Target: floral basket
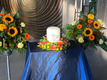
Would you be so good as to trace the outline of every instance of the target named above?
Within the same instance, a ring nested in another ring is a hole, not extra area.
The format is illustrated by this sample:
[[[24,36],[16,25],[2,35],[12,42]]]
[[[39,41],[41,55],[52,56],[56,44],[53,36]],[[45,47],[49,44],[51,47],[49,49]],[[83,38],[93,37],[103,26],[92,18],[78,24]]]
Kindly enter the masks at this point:
[[[27,31],[24,29],[22,28],[26,26],[25,25],[23,21],[22,23],[19,18],[19,12],[17,12],[14,16],[10,16],[12,15],[6,13],[3,8],[2,11],[0,13],[0,53],[5,52],[3,51],[7,51],[8,52],[13,50],[14,49],[20,52],[21,54],[27,47],[27,40],[29,37],[28,31]]]
[[[88,16],[87,16],[83,14],[82,15],[78,21],[73,21],[72,24],[68,24],[65,26],[64,27],[63,31],[65,36],[70,40],[73,40],[78,43],[85,49],[90,46],[91,47],[97,48],[95,47],[98,46],[99,46],[106,51],[107,51],[107,46],[105,42],[107,41],[107,38],[105,37],[103,32],[101,31],[105,29],[102,24],[102,21],[100,19],[96,20],[93,14],[88,14]]]

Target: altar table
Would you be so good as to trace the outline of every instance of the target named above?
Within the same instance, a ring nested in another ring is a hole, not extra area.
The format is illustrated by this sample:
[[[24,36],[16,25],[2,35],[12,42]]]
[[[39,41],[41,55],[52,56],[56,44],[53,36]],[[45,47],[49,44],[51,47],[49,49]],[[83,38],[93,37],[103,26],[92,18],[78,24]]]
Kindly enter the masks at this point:
[[[72,41],[71,40],[71,45],[66,51],[66,52],[62,50],[63,51],[57,51],[59,52],[53,51],[49,51],[41,50],[41,49],[37,47],[37,42],[28,43],[28,46],[26,56],[26,62],[23,74],[21,80],[94,80],[88,63],[84,52],[83,48],[79,47],[77,44]]]

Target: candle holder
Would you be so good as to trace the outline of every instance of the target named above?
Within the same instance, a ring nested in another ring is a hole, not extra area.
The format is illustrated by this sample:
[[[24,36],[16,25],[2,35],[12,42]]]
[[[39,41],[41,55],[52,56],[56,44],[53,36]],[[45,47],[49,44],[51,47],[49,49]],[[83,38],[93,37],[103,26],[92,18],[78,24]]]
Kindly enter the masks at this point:
[[[8,80],[11,80],[11,76],[10,65],[10,61],[9,57],[12,53],[11,49],[10,51],[6,52],[8,51],[4,51],[4,53],[2,54],[6,55],[7,59],[7,68],[8,76]]]

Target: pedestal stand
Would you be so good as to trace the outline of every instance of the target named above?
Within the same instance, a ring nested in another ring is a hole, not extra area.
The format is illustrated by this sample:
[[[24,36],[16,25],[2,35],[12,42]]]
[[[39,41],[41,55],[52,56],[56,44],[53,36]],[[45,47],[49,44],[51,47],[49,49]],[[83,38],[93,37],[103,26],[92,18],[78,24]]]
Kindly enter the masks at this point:
[[[4,54],[6,55],[7,59],[7,68],[8,76],[8,80],[11,80],[11,76],[10,67],[10,62],[9,55],[13,54],[12,53],[12,51],[6,52],[5,50]]]

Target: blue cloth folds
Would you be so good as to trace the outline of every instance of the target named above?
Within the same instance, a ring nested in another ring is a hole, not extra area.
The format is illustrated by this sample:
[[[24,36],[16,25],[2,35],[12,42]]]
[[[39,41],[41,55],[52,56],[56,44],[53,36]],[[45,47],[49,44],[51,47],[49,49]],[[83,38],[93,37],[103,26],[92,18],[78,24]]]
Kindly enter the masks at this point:
[[[53,51],[39,51],[39,50],[35,52],[31,52],[29,45],[28,43],[27,56],[27,58],[26,63],[23,74],[21,80],[94,80],[89,67],[86,57],[84,53],[84,50],[81,48],[69,48],[66,52],[66,53],[63,51],[57,51],[59,52]]]

